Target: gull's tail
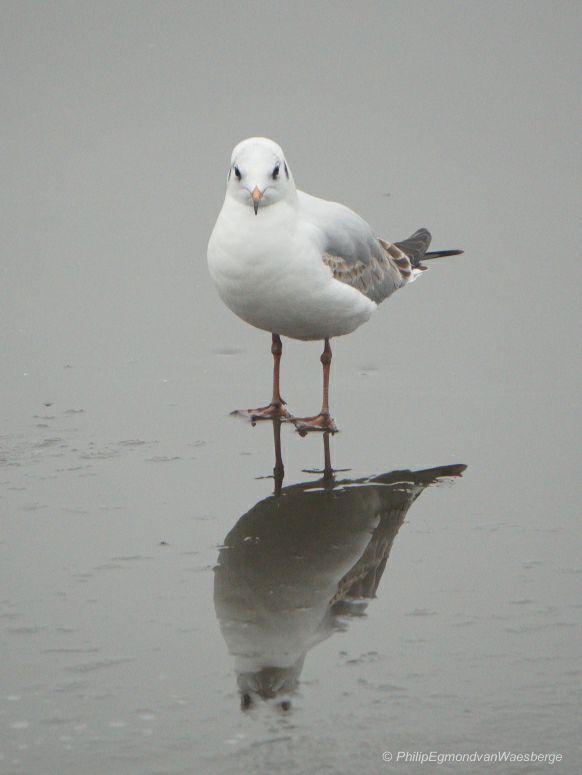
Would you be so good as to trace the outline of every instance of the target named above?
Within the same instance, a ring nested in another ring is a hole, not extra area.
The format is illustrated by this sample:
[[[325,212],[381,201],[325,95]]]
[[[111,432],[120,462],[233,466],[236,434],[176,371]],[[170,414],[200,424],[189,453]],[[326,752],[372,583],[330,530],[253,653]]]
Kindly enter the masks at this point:
[[[458,249],[427,252],[431,241],[431,233],[425,228],[421,228],[407,239],[403,241],[394,243],[407,255],[413,268],[422,271],[427,268],[422,265],[422,261],[426,260],[463,254],[463,250]]]

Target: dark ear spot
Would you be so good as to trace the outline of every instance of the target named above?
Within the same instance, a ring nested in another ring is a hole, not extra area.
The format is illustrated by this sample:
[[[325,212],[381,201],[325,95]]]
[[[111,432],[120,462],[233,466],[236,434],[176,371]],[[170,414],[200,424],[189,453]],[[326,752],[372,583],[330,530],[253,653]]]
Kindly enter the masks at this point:
[[[291,709],[291,702],[287,700],[285,700],[280,703],[280,707],[282,711],[287,712]]]
[[[246,693],[244,693],[241,697],[241,709],[245,710],[251,707],[252,703],[252,700],[250,694]]]
[[[287,179],[289,178],[289,173],[288,168],[286,164],[286,162],[284,162],[284,168]]]

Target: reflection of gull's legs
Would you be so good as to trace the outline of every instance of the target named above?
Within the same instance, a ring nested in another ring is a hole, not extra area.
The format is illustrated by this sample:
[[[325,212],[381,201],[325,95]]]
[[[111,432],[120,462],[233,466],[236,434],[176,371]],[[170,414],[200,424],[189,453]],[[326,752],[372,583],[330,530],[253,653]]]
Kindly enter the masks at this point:
[[[273,367],[273,391],[271,403],[267,406],[254,409],[236,410],[231,414],[242,415],[249,417],[253,423],[259,420],[266,420],[276,418],[281,418],[286,419],[291,416],[285,407],[285,401],[281,398],[279,385],[280,365],[282,350],[282,343],[279,335],[273,333],[271,351],[273,355],[274,366]]]
[[[329,378],[332,356],[329,338],[326,338],[324,349],[320,359],[323,367],[323,394],[322,407],[320,413],[316,416],[300,418],[292,418],[299,432],[303,435],[311,430],[320,431],[328,431],[332,433],[337,432],[337,428],[333,419],[331,418],[329,410]]]
[[[325,480],[329,480],[333,481],[334,477],[334,471],[331,464],[331,460],[329,438],[329,432],[323,433],[324,453],[324,466],[323,477]]]
[[[284,466],[282,458],[281,445],[281,418],[273,418],[273,427],[275,456],[275,465],[273,469],[273,476],[275,484],[275,493],[277,496],[281,492],[284,476]]]
[[[331,431],[324,431],[322,434],[323,441],[324,463],[323,469],[302,469],[304,473],[317,474],[321,474],[321,482],[325,487],[330,486],[335,486],[335,473],[351,471],[349,468],[341,469],[334,469],[331,462],[330,441]],[[301,434],[305,435],[306,431]]]

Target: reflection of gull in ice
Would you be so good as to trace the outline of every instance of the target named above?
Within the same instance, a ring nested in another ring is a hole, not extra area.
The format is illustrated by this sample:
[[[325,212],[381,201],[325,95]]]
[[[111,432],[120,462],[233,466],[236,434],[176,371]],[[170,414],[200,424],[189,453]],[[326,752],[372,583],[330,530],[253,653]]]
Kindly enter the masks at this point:
[[[466,467],[460,464],[418,471],[396,471],[378,476],[335,481],[329,465],[329,438],[325,433],[326,467],[320,480],[276,488],[275,494],[262,500],[240,518],[225,540],[220,552],[215,575],[215,605],[223,636],[233,657],[243,707],[250,707],[256,698],[277,699],[285,710],[289,707],[289,697],[296,689],[307,651],[346,623],[337,618],[359,614],[375,594],[394,539],[411,505],[424,489],[444,477],[459,476]],[[278,454],[275,473],[282,472],[282,463]]]

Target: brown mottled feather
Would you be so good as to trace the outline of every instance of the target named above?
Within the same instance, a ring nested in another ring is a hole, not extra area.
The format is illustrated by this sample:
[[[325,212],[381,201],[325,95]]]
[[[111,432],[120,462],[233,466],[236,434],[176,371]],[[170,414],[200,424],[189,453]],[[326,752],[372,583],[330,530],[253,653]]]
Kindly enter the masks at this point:
[[[355,288],[373,300],[379,302],[410,280],[412,272],[411,262],[404,252],[394,244],[381,240],[377,240],[382,249],[378,251],[378,256],[372,256],[367,264],[360,260],[348,262],[345,258],[326,252],[322,257],[324,263],[329,266],[335,279]],[[380,296],[378,291],[385,288],[389,277],[392,277],[392,287],[389,293],[382,292]]]

